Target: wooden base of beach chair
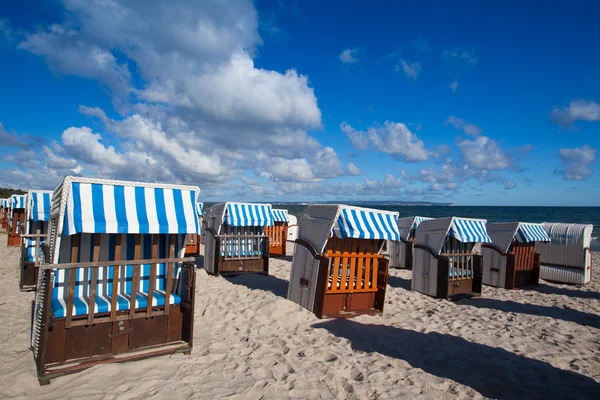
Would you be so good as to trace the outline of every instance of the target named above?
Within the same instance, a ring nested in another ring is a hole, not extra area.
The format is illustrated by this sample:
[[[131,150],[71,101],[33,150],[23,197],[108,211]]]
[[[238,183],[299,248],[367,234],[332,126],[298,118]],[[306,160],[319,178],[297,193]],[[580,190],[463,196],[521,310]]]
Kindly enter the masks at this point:
[[[15,235],[9,234],[8,238],[7,239],[7,246],[12,247],[19,247],[21,242],[21,239],[19,235]]]
[[[21,291],[35,291],[37,284],[37,280],[39,269],[40,268],[36,267],[34,262],[21,262],[20,280],[19,285]]]
[[[228,260],[223,257],[219,257],[217,264],[218,271],[217,275],[235,275],[247,273],[255,273],[268,275],[268,270],[269,256],[252,259],[230,259]]]

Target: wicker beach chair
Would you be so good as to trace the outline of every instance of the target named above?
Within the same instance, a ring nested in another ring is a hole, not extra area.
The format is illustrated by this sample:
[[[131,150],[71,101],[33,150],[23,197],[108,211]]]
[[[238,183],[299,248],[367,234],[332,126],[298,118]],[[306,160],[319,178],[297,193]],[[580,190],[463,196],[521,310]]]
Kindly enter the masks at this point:
[[[415,240],[415,231],[421,222],[432,218],[415,216],[413,217],[398,218],[398,226],[400,234],[400,241],[388,241],[388,248],[390,259],[390,268],[412,269],[413,248]]]
[[[592,257],[591,244],[593,229],[593,225],[587,224],[549,223],[544,221],[543,226],[550,239],[550,242],[540,243],[536,243],[536,250],[540,255],[540,277],[546,280],[564,283],[582,285],[590,282],[592,275]]]
[[[21,242],[21,235],[23,232],[25,225],[26,202],[25,195],[15,195],[17,194],[11,196],[9,215],[9,225],[7,245],[13,247],[19,247]]]
[[[299,236],[296,240],[288,290],[288,298],[311,311],[318,317],[351,317],[362,314],[378,314],[383,312],[388,274],[388,261],[381,251],[386,240],[399,240],[399,233],[397,223],[398,213],[341,205],[309,205],[299,220]]]
[[[452,217],[426,220],[417,227],[413,256],[413,268],[411,289],[434,297],[453,300],[464,297],[480,295],[482,290],[482,258],[477,251],[481,243],[490,243],[491,240],[486,231],[486,220]]]
[[[186,245],[185,256],[199,256],[201,250],[202,222],[204,213],[203,212],[203,203],[199,202],[196,205],[196,211],[198,216],[200,231],[198,234],[191,234],[187,235],[186,241]]]
[[[26,197],[26,220],[24,233],[21,236],[20,269],[20,279],[19,286],[22,291],[26,291],[35,290],[38,277],[39,265],[42,258],[42,245],[45,241],[48,230],[48,223],[50,216],[52,191],[48,191],[30,190]]]
[[[482,245],[481,252],[483,259],[483,284],[510,289],[514,289],[532,285],[538,285],[540,272],[540,259],[535,247],[537,242],[546,242],[550,239],[540,224],[517,222],[495,223],[485,225],[492,242]]]
[[[284,209],[272,209],[273,221],[273,225],[265,228],[265,232],[269,239],[269,253],[271,257],[276,256],[286,256],[286,248],[289,225],[289,218],[288,211]]]
[[[269,252],[269,239],[265,232],[265,228],[273,225],[272,208],[270,204],[262,204],[227,202],[214,205],[206,211],[204,221],[205,234],[204,259],[204,267],[208,273],[215,275],[233,275],[243,273],[253,273],[268,274]]]
[[[186,234],[198,234],[198,220],[194,207],[199,191],[197,187],[66,177],[53,193],[48,238],[38,280],[33,318],[31,343],[40,383],[45,385],[51,378],[80,371],[100,363],[125,361],[178,352],[189,353],[192,348],[194,305],[195,270],[190,258],[184,258]]]

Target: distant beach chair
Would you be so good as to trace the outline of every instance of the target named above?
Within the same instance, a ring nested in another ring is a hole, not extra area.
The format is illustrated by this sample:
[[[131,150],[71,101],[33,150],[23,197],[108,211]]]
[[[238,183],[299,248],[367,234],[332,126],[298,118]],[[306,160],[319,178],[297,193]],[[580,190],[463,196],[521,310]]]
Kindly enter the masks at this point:
[[[26,202],[25,195],[15,195],[17,194],[11,196],[9,215],[9,225],[7,245],[13,247],[19,247],[21,242],[21,235],[25,226],[25,222]]]
[[[195,269],[191,258],[184,258],[186,234],[198,234],[198,220],[194,207],[199,191],[198,187],[92,179],[67,176],[53,193],[48,239],[44,247],[44,261],[40,266],[32,324],[31,343],[40,384],[47,384],[51,378],[80,371],[100,363],[119,362],[182,352],[189,354],[192,348],[194,307]]]
[[[265,232],[269,239],[269,256],[286,256],[286,247],[289,222],[289,218],[288,211],[284,209],[272,209],[273,221],[273,225],[265,228]]]
[[[8,231],[9,227],[9,218],[10,202],[10,198],[5,198],[7,199],[0,199],[0,226],[4,229]]]
[[[23,291],[35,290],[37,284],[39,265],[42,258],[42,245],[45,241],[48,230],[48,223],[50,216],[52,191],[48,191],[30,190],[26,197],[26,220],[24,233],[21,236],[20,269],[20,280],[19,287]]]
[[[205,233],[204,256],[204,267],[207,272],[214,275],[228,275],[244,273],[255,273],[268,274],[269,252],[269,239],[265,232],[265,228],[273,225],[272,208],[270,204],[262,204],[227,202],[214,205],[206,211],[204,221]]]
[[[540,255],[541,266],[540,269],[540,277],[545,280],[571,284],[577,284],[582,285],[587,283],[591,280],[592,272],[592,256],[591,245],[593,225],[587,224],[550,223],[546,222],[542,224],[546,232],[550,238],[550,242],[536,244],[536,250]]]
[[[185,255],[188,256],[192,256],[192,255],[196,256],[200,255],[201,245],[202,226],[203,212],[203,203],[199,202],[196,205],[196,210],[198,217],[199,222],[200,230],[199,234],[191,234],[187,235],[186,242],[186,246]]]
[[[413,249],[415,241],[415,231],[421,222],[432,218],[416,216],[412,217],[398,218],[398,226],[400,234],[400,241],[388,241],[388,248],[390,259],[390,268],[412,269]]]
[[[453,300],[464,297],[480,295],[482,290],[482,257],[477,251],[481,243],[490,243],[491,240],[486,231],[486,220],[454,217],[427,220],[421,223],[416,231],[416,238],[413,253],[413,269],[411,286],[413,290],[435,297]]]
[[[309,205],[299,220],[299,237],[295,242],[295,247],[288,290],[288,299],[295,302],[313,312],[318,318],[331,317],[351,317],[363,314],[379,314],[383,312],[388,276],[388,259],[382,255],[381,251],[386,240],[399,240],[400,236],[397,224],[398,213],[343,205]]]
[[[540,257],[536,250],[536,242],[546,242],[550,240],[541,224],[517,222],[491,223],[486,225],[487,232],[493,243],[482,245],[481,252],[483,259],[483,284],[509,289],[513,289],[531,285],[538,285],[540,273]]]
[[[289,214],[288,215],[289,220],[287,232],[286,251],[287,252],[289,248],[292,253],[295,249],[295,245],[294,241],[298,238],[298,233],[299,229],[297,217],[293,215]]]

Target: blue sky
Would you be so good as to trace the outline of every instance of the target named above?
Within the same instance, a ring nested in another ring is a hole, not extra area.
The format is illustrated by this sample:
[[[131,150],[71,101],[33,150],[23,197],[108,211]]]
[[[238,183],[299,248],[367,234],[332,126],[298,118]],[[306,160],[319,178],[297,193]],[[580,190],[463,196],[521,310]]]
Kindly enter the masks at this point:
[[[504,2],[494,5],[477,2],[406,4],[395,2],[322,2],[312,1],[116,2],[73,0],[38,2],[27,0],[0,9],[0,72],[3,76],[0,115],[0,186],[53,188],[67,174],[200,185],[206,200],[424,200],[479,205],[600,205],[596,152],[600,142],[600,47],[599,6],[593,2],[529,2]]]

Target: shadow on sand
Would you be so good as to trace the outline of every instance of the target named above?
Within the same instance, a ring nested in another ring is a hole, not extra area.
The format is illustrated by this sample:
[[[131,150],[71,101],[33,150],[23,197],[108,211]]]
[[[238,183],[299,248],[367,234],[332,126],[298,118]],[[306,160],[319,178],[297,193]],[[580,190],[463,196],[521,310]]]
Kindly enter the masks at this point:
[[[595,299],[600,300],[600,293],[593,291],[579,290],[575,288],[569,288],[557,287],[541,283],[536,287],[528,288],[528,289],[537,291],[544,294],[563,295],[568,297],[587,298]]]
[[[404,360],[412,366],[438,377],[447,378],[472,388],[486,397],[502,399],[529,398],[557,399],[576,398],[584,398],[597,399],[600,392],[600,384],[588,377],[572,372],[553,367],[549,364],[512,353],[503,349],[471,342],[459,337],[435,332],[425,333],[383,325],[364,324],[350,320],[331,320],[313,325],[313,327],[325,329],[336,336],[350,340],[353,350],[371,353],[376,352],[386,356]]]
[[[401,288],[406,290],[409,291],[411,290],[411,280],[396,276],[393,276],[389,275],[388,278],[388,284],[390,287],[397,288]]]
[[[600,317],[596,315],[568,308],[561,308],[553,306],[544,306],[533,304],[524,304],[516,302],[486,298],[471,298],[458,301],[457,304],[469,305],[480,308],[486,308],[493,309],[505,312],[509,312],[548,317],[576,323],[582,325],[600,329]]]
[[[276,277],[271,275],[253,274],[243,274],[224,278],[234,284],[246,286],[248,289],[269,291],[276,295],[285,299],[287,298],[288,286],[288,281]]]

